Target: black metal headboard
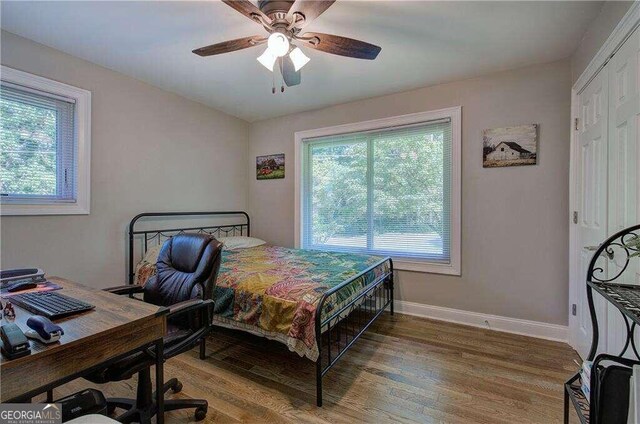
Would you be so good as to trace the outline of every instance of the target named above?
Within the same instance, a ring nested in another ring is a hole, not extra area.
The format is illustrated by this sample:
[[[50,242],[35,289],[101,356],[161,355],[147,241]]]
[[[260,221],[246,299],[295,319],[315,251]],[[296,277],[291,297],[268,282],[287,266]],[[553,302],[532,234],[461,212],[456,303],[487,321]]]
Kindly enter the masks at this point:
[[[250,236],[250,219],[248,214],[243,211],[214,211],[212,212],[156,212],[142,213],[136,216],[130,221],[129,228],[129,239],[128,266],[129,284],[133,284],[135,279],[134,242],[137,235],[143,243],[143,251],[145,254],[151,241],[161,245],[163,240],[180,233],[187,232],[207,233],[217,237],[236,236]],[[158,218],[162,217],[187,218],[207,217],[216,218],[225,217],[243,217],[243,221],[238,223],[227,223],[216,225],[208,225],[192,226],[180,228],[175,228],[175,224],[169,225],[167,222],[168,229],[159,224],[152,229],[146,229],[137,230],[135,226],[138,221],[143,218]]]

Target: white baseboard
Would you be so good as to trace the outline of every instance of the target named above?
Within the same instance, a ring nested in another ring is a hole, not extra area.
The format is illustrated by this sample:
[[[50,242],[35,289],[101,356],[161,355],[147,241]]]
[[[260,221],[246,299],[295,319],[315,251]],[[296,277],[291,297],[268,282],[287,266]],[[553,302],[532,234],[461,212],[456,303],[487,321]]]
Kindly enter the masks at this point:
[[[411,302],[395,300],[394,304],[396,312],[404,314],[461,324],[493,330],[556,341],[567,342],[568,330],[567,326],[546,323],[486,314],[466,311]]]

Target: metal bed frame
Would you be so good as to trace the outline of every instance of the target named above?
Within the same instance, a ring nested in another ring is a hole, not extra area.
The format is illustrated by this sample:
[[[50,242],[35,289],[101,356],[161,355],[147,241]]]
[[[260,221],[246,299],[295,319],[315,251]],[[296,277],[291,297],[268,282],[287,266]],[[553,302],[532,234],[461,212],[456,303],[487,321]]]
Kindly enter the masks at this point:
[[[394,289],[393,262],[391,258],[385,258],[349,279],[325,292],[318,303],[315,318],[315,331],[319,356],[316,362],[316,406],[322,406],[323,396],[322,379],[344,354],[384,311],[388,305],[392,316],[394,311],[393,293]],[[173,235],[186,232],[204,233],[219,237],[228,236],[250,236],[250,218],[245,211],[215,211],[211,212],[156,212],[139,214],[132,219],[129,225],[129,245],[128,260],[129,284],[135,284],[135,241],[139,239],[146,254],[150,243],[160,244]],[[242,222],[230,224],[212,225],[177,228],[136,229],[136,223],[143,218],[158,218],[163,217],[190,218],[203,217],[215,218],[236,216],[245,218]],[[336,310],[330,312],[329,316],[323,317],[321,312],[330,296],[339,297],[340,291],[348,291],[350,284],[381,264],[389,261],[389,270],[364,287],[362,291]]]

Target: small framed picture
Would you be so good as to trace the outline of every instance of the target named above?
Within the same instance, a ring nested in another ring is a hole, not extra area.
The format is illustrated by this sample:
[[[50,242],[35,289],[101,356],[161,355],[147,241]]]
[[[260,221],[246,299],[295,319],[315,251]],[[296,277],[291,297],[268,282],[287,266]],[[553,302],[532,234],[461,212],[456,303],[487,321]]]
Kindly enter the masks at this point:
[[[285,155],[283,154],[277,154],[261,156],[256,157],[256,173],[257,180],[280,179],[285,178]]]
[[[489,129],[483,130],[483,168],[527,165],[537,165],[538,125],[536,124],[518,126]]]

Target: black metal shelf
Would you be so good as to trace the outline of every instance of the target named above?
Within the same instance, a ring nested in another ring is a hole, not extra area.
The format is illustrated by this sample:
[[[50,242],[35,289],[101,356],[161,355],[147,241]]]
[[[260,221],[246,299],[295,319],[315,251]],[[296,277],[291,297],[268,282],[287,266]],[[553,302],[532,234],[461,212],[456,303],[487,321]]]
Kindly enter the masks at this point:
[[[582,381],[580,373],[579,372],[565,383],[565,390],[574,407],[581,424],[589,424],[590,420],[590,409],[589,402],[581,389]]]
[[[640,364],[640,350],[634,339],[634,333],[636,326],[640,326],[640,286],[615,283],[622,280],[626,270],[635,269],[631,264],[631,260],[640,253],[640,248],[634,244],[640,236],[640,224],[620,231],[606,239],[603,243],[599,245],[590,261],[586,275],[586,293],[592,326],[592,338],[590,351],[585,359],[592,362],[592,372],[597,372],[600,363],[604,361],[612,361],[627,367]],[[620,311],[626,328],[626,341],[619,354],[613,355],[606,353],[601,353],[596,356],[599,338],[598,318],[594,307],[593,291],[597,292]],[[564,386],[564,423],[569,424],[569,404],[572,403],[582,424],[598,420],[597,415],[599,411],[591,410],[589,401],[581,390],[582,383],[580,372],[568,380]],[[636,356],[633,360],[624,358],[629,352]],[[615,263],[615,267],[608,266],[611,262]]]
[[[587,284],[620,310],[627,317],[640,326],[640,286],[620,284],[607,282],[587,281]]]

